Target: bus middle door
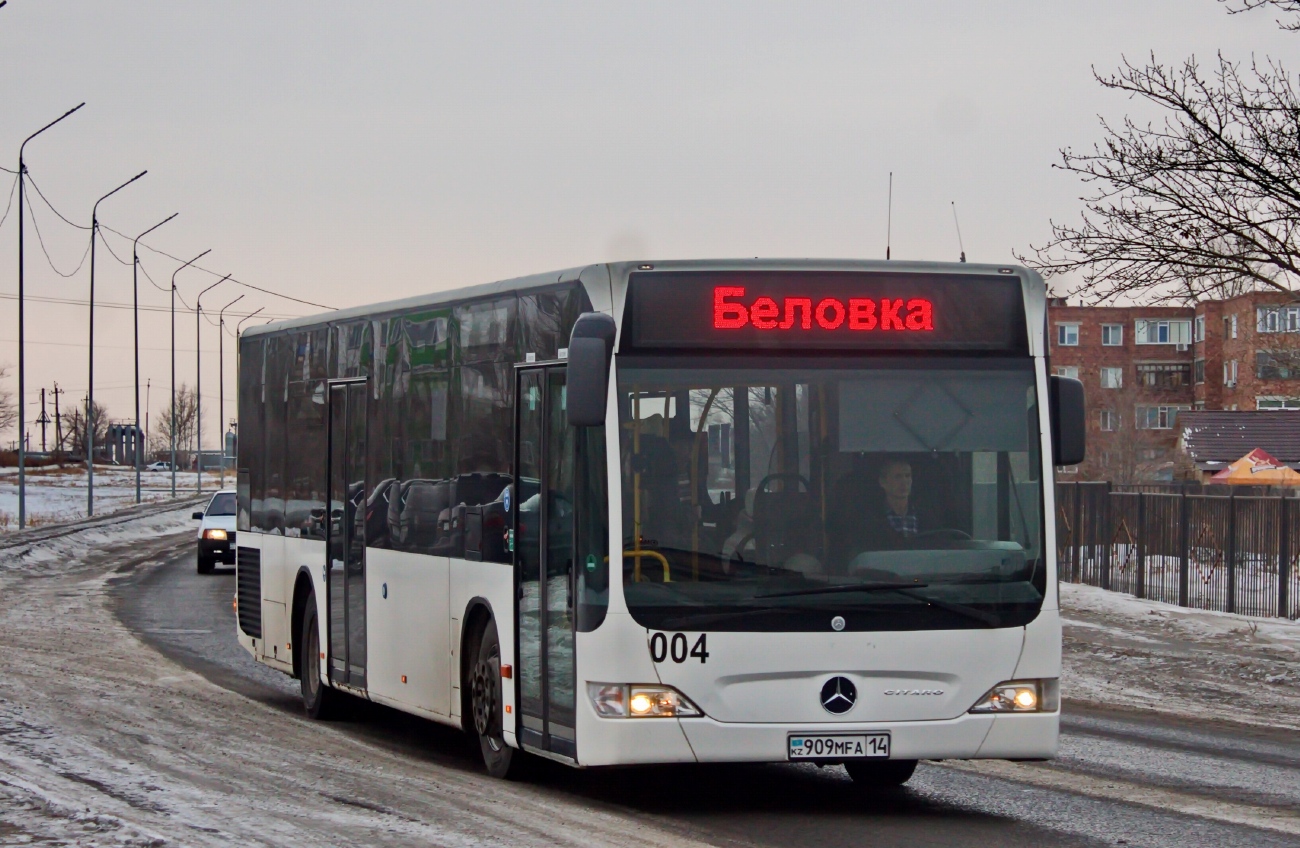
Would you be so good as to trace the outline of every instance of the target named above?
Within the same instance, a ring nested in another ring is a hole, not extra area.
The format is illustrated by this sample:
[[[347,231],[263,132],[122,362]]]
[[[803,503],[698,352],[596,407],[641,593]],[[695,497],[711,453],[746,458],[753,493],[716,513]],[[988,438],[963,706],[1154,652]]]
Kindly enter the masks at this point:
[[[327,529],[329,672],[331,682],[359,689],[366,689],[365,517],[366,381],[332,382],[329,387],[329,451]]]

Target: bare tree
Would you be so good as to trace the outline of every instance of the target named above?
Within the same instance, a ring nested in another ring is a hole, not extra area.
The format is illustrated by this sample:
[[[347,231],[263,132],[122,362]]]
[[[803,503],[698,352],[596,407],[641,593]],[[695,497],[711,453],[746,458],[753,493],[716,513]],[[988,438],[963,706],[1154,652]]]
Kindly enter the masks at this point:
[[[1300,32],[1300,0],[1219,0],[1227,6],[1230,14],[1236,14],[1262,8],[1272,8],[1292,16],[1290,20],[1277,20],[1278,27],[1287,31]]]
[[[6,432],[17,422],[18,410],[13,391],[8,387],[7,382],[9,377],[10,365],[0,365],[0,432]],[[23,434],[19,434],[20,439]]]
[[[65,443],[69,445],[71,453],[84,457],[85,453],[86,420],[84,407],[80,405],[64,416],[66,432]],[[96,401],[92,418],[92,425],[94,429],[94,440],[97,451],[102,451],[107,442],[109,422],[108,412],[105,406]]]
[[[193,388],[184,383],[177,387],[174,416],[170,402],[155,419],[154,430],[149,436],[149,451],[155,455],[170,451],[172,440],[172,425],[175,420],[175,442],[177,449],[178,463],[183,464],[189,460],[195,434],[197,419],[197,395]]]
[[[1153,57],[1142,67],[1126,61],[1115,75],[1095,75],[1100,85],[1152,105],[1165,114],[1163,122],[1143,124],[1128,116],[1117,125],[1102,119],[1103,141],[1082,153],[1066,148],[1058,168],[1078,175],[1092,190],[1078,224],[1053,223],[1052,239],[1022,259],[1050,275],[1078,271],[1082,280],[1069,292],[1095,302],[1140,295],[1151,301],[1187,301],[1206,296],[1220,297],[1259,287],[1291,292],[1300,273],[1300,109],[1300,94],[1282,67],[1275,62],[1251,63],[1246,69],[1221,57],[1207,74],[1193,57],[1177,67],[1161,65]]]

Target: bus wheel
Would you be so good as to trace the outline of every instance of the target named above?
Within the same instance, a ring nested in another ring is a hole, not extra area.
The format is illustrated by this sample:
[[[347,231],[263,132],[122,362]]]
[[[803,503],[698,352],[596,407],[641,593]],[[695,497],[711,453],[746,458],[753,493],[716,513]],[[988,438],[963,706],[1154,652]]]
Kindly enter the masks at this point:
[[[320,648],[318,618],[314,592],[308,596],[299,643],[303,648],[300,679],[302,698],[307,715],[313,719],[329,720],[338,716],[341,711],[342,694],[328,686],[321,678]]]
[[[524,754],[506,744],[503,734],[503,711],[499,638],[495,621],[490,619],[481,638],[469,683],[474,730],[479,740],[482,756],[488,772],[492,777],[514,779],[520,776]]]
[[[901,786],[911,778],[917,765],[917,760],[888,760],[882,761],[856,760],[845,762],[845,768],[855,784],[865,788],[884,788]]]

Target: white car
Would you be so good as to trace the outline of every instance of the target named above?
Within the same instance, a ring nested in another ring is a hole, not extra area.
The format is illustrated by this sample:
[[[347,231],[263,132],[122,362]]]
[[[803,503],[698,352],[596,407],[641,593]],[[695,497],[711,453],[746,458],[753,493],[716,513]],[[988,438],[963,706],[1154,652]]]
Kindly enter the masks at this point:
[[[144,466],[144,471],[168,471],[172,469],[170,463],[163,461],[157,461]]]
[[[193,513],[193,518],[200,521],[197,537],[197,573],[210,574],[217,562],[232,565],[236,562],[235,536],[237,503],[235,489],[225,489],[214,494],[204,510]]]

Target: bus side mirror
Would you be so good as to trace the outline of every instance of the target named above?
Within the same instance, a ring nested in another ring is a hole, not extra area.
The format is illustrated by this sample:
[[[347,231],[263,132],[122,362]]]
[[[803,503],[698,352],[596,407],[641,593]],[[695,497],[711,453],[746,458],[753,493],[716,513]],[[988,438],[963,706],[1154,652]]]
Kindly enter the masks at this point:
[[[1084,390],[1081,381],[1072,378],[1051,376],[1049,389],[1052,447],[1055,466],[1077,465],[1085,459],[1085,442],[1086,418]]]
[[[575,322],[568,349],[566,401],[568,422],[572,426],[587,427],[604,425],[605,420],[609,372],[616,329],[614,318],[603,313],[584,313]]]

